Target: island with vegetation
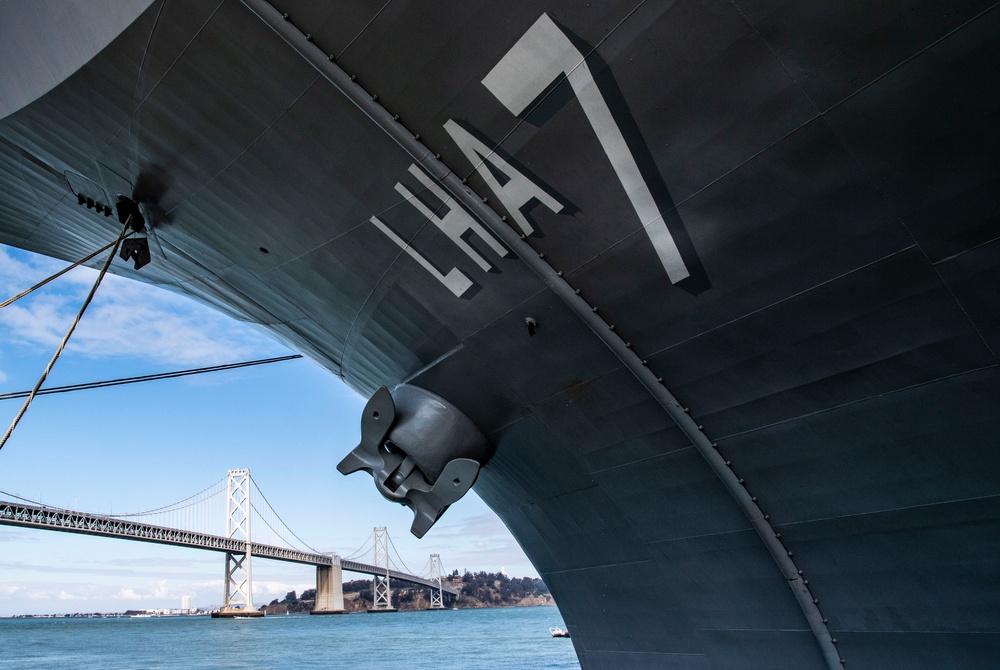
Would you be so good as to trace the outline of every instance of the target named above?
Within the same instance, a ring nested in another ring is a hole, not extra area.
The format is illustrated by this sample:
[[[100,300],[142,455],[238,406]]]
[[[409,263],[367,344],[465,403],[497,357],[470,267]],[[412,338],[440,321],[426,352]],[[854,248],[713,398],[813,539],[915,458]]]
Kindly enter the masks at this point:
[[[460,575],[457,570],[444,579],[446,585],[460,591],[456,599],[445,593],[445,607],[465,608],[540,606],[555,604],[549,591],[541,579],[528,577],[512,578],[503,573],[469,572]],[[428,588],[397,582],[392,582],[392,606],[401,610],[421,610],[430,608],[430,598]],[[259,608],[268,614],[307,613],[315,607],[315,589],[309,589],[299,595],[294,591],[289,592],[282,600],[275,599],[269,604]],[[350,581],[343,584],[345,610],[349,612],[364,611],[372,607],[372,581],[367,579]]]

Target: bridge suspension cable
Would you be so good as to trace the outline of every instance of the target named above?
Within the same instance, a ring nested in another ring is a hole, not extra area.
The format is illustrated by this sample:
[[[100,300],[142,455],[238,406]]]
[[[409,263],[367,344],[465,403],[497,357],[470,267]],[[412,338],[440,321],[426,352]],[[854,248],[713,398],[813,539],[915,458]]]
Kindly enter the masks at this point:
[[[398,560],[400,565],[396,565],[392,560],[390,555],[388,558],[390,563],[392,563],[396,570],[412,574],[416,574],[406,566],[394,545],[392,541],[391,536],[386,533],[390,546],[393,552]],[[400,564],[402,567],[401,569]]]
[[[372,544],[374,537],[374,529],[373,531],[359,548],[348,556],[343,557],[343,560],[352,560],[358,558],[363,555],[370,554],[372,551]]]
[[[250,478],[251,486],[251,509],[257,514],[257,518],[261,521],[283,542],[288,546],[300,549],[305,548],[315,553],[321,553],[303,540],[288,526],[267,499],[251,474]],[[299,542],[298,547],[274,526],[279,526]]]
[[[226,477],[223,477],[211,485],[192,495],[173,503],[144,511],[102,515],[106,518],[130,521],[214,535],[222,535],[225,510]]]
[[[440,570],[440,575],[442,578],[447,574],[442,562],[440,560],[440,554],[431,554],[428,558],[423,567],[421,572],[412,574],[429,579],[436,579],[438,576],[435,571]]]
[[[413,573],[422,577],[426,577],[431,574],[432,567],[432,560],[429,556],[423,567],[419,573]]]
[[[12,498],[35,506],[44,507],[56,510],[62,510],[66,509],[50,505],[9,492],[0,489],[0,494],[11,497]]]
[[[108,514],[103,516],[114,518],[129,518],[147,516],[156,514],[169,512],[187,506],[186,503],[214,489],[217,489],[204,498],[209,498],[219,494],[224,490],[221,486],[227,477],[223,477],[201,491],[177,502],[149,510],[139,512],[123,514]],[[196,500],[195,505],[202,500]]]

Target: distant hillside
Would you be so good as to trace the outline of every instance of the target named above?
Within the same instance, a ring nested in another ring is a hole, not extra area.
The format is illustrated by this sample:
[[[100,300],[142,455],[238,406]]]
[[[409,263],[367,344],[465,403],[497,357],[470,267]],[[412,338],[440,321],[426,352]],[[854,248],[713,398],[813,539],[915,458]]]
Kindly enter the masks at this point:
[[[463,608],[504,607],[554,605],[554,601],[543,581],[537,578],[511,578],[502,573],[466,572],[460,576],[457,570],[445,579],[448,585],[461,591],[455,602],[445,593],[445,606]],[[314,609],[315,589],[308,589],[298,596],[295,591],[288,592],[283,600],[274,599],[271,603],[259,608],[269,614],[306,613]],[[428,589],[395,582],[392,586],[392,605],[402,610],[428,609],[430,604]],[[345,582],[343,586],[346,611],[363,611],[372,607],[372,581],[367,579]]]
[[[528,577],[518,578],[511,578],[502,573],[465,572],[460,578],[456,570],[448,580],[453,587],[462,589],[456,607],[465,608],[555,605],[548,588],[541,579]]]

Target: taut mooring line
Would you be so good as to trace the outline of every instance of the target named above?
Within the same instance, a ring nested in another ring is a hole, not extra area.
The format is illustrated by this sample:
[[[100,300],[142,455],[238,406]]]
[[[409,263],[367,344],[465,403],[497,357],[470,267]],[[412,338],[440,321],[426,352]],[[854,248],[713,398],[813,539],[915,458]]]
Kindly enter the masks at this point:
[[[113,248],[88,295],[74,320],[55,353],[43,372],[40,378],[32,390],[0,442],[1,451],[26,411],[64,349],[90,303],[108,270],[129,227],[132,218],[130,214],[124,225],[121,232],[113,244]]]
[[[103,247],[45,279],[30,288],[11,298],[0,304],[0,310],[36,290],[73,269],[79,266],[120,242],[120,238],[119,241],[109,243]]]

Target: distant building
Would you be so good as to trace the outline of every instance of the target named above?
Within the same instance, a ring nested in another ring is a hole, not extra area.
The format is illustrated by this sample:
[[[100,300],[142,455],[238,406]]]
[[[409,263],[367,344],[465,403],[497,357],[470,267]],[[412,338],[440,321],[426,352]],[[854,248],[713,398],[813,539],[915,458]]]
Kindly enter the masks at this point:
[[[188,595],[184,595],[182,598],[181,609],[186,612],[189,612],[192,608],[192,597]]]

